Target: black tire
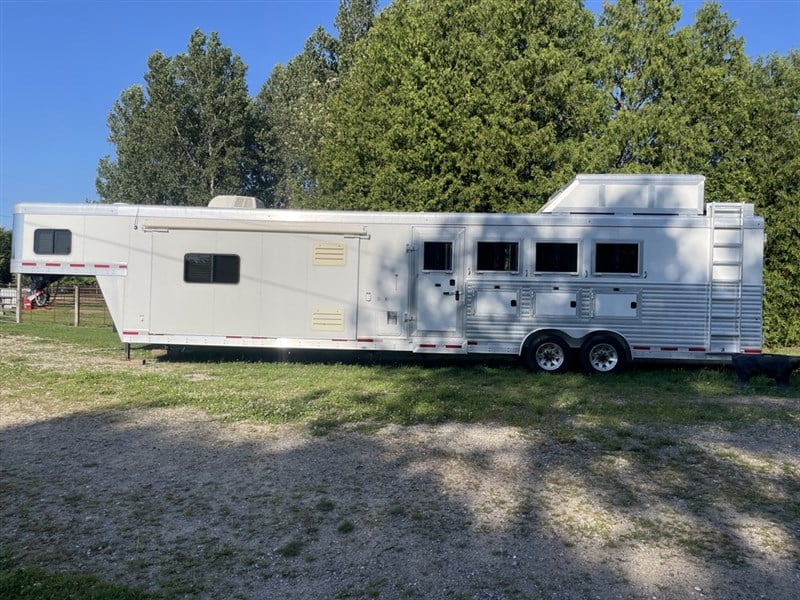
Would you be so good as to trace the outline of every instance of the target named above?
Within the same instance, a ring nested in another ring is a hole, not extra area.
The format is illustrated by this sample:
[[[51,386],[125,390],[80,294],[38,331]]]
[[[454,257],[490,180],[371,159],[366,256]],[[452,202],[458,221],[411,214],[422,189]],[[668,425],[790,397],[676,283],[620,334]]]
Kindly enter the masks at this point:
[[[534,340],[527,348],[525,359],[526,366],[533,372],[556,373],[563,373],[569,369],[571,361],[571,351],[569,345],[560,337],[556,335],[545,335]]]
[[[622,343],[614,337],[609,335],[596,335],[588,339],[581,347],[581,365],[584,373],[611,374],[619,373],[624,367],[627,361],[627,353]]]

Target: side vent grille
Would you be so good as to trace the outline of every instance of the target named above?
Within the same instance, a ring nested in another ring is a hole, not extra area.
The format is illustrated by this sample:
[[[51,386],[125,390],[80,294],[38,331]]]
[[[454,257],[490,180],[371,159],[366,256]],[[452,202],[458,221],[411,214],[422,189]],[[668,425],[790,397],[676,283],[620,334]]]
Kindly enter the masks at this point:
[[[344,331],[345,327],[345,320],[344,311],[340,309],[318,308],[312,309],[311,324],[311,329],[315,331],[326,331],[331,332],[340,331]]]
[[[345,266],[347,256],[346,245],[342,243],[315,243],[313,249],[313,266]]]

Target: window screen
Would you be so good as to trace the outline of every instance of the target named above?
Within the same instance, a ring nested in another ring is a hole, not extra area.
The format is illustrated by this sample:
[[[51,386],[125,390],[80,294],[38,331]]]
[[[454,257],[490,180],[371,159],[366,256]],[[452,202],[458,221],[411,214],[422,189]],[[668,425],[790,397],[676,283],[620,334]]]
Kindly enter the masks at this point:
[[[224,255],[194,253],[184,255],[184,281],[188,283],[212,283],[235,284],[239,283],[240,259],[238,255]]]
[[[477,242],[477,271],[518,271],[518,250],[519,246],[518,242]]]
[[[577,261],[578,255],[578,243],[558,243],[545,242],[536,244],[535,272],[552,272],[575,273],[578,271]]]
[[[595,273],[626,274],[639,274],[639,243],[597,243],[595,246]]]
[[[38,254],[59,255],[67,255],[71,253],[71,231],[64,229],[37,229],[34,233],[34,253]]]
[[[452,271],[452,256],[453,246],[452,242],[424,242],[423,270],[428,271]]]

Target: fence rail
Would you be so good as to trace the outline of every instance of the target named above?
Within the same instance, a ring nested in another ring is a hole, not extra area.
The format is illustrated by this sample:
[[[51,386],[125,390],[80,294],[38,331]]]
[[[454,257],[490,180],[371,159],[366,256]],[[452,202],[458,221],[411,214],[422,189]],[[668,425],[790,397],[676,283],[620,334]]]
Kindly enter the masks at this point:
[[[93,286],[57,286],[53,285],[50,289],[51,296],[50,301],[46,306],[25,310],[20,310],[20,321],[28,323],[53,323],[69,325],[102,326],[112,326],[113,323],[100,289]],[[22,298],[16,299],[16,287],[12,288],[0,288],[0,314],[15,313],[17,300],[24,306]],[[22,293],[23,297],[30,292],[26,289]]]

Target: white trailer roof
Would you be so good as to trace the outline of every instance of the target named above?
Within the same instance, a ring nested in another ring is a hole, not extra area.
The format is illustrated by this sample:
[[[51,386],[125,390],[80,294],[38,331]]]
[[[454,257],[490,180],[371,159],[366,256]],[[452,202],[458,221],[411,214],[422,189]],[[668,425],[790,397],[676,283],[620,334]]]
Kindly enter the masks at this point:
[[[136,229],[221,229],[267,231],[273,230],[342,233],[363,235],[363,225],[378,223],[401,223],[418,225],[467,224],[517,225],[533,225],[545,218],[552,224],[575,224],[575,215],[584,215],[595,225],[604,215],[613,220],[616,216],[637,215],[637,225],[646,225],[641,216],[652,216],[653,225],[663,225],[659,215],[691,217],[704,214],[704,177],[700,175],[579,175],[553,196],[537,213],[529,214],[424,213],[296,210],[254,208],[262,204],[254,199],[239,197],[216,198],[209,207],[115,204],[39,204],[23,203],[15,206],[15,214],[114,215],[134,217]],[[618,220],[606,224],[619,224]],[[329,225],[308,225],[312,223]]]

